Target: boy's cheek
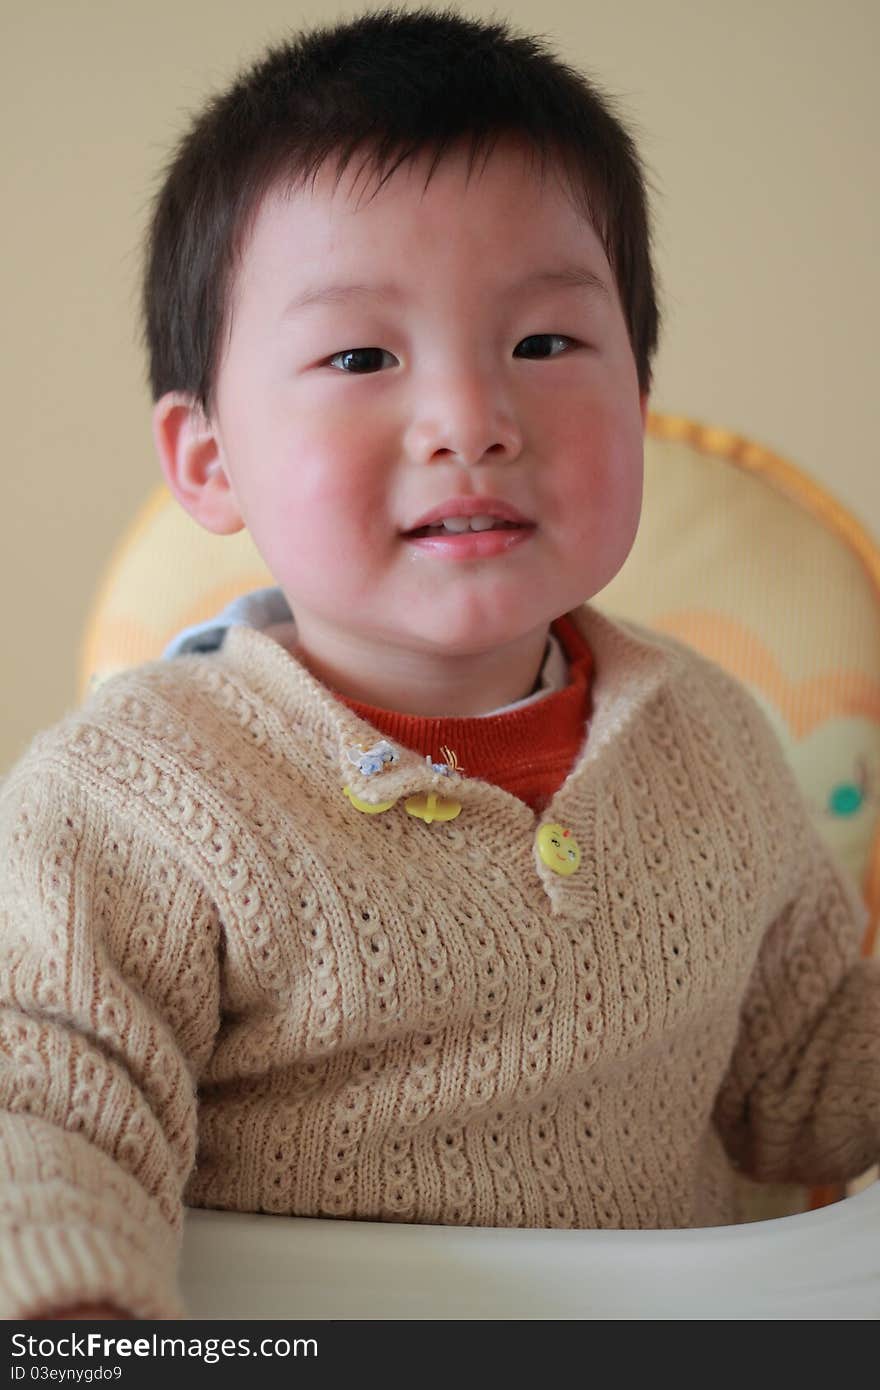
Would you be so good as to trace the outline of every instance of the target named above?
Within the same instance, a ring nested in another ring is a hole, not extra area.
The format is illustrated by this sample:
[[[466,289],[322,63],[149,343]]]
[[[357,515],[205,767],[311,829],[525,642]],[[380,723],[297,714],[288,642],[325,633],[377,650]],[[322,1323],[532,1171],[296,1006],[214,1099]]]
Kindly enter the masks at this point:
[[[325,488],[310,495],[269,509],[265,515],[261,533],[254,532],[254,538],[271,572],[282,586],[300,591],[303,599],[328,594],[357,596],[362,589],[378,547],[370,544],[366,534],[364,518],[345,506],[345,495],[334,488]]]
[[[637,523],[642,501],[643,463],[641,444],[609,436],[585,443],[582,437],[567,450],[567,465],[557,472],[551,496],[547,497],[544,514],[563,526],[578,525],[586,530],[619,525],[626,529]]]
[[[607,454],[581,461],[581,467],[568,489],[562,488],[555,497],[551,528],[560,536],[571,562],[577,567],[582,566],[597,589],[612,579],[625,561],[635,540],[641,515],[643,470],[640,456],[610,449]]]

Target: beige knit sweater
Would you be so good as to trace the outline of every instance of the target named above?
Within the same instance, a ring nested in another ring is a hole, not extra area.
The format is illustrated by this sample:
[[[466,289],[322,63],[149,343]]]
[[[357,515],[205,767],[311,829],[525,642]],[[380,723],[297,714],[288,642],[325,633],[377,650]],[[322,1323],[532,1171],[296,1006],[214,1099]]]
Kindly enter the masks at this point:
[[[144,1317],[179,1314],[175,1275],[184,1197],[193,1206],[390,1221],[533,1227],[675,1227],[735,1220],[731,1162],[766,1180],[830,1181],[857,1175],[880,1157],[880,968],[857,959],[864,910],[819,841],[764,717],[727,675],[672,641],[584,608],[574,615],[595,655],[594,711],[581,757],[541,818],[508,792],[466,777],[440,775],[407,749],[380,773],[361,773],[349,757],[378,736],[264,633],[234,627],[219,652],[148,665],[107,682],[81,710],[38,739],[3,783],[0,819],[2,958],[0,965],[0,1314],[20,1317],[76,1301],[113,1301]],[[549,821],[568,829],[582,852],[577,872],[560,875],[539,856],[536,832]],[[456,819],[428,822],[406,811],[409,797],[431,791],[462,806]],[[363,802],[395,802],[380,815],[358,812],[343,787]]]

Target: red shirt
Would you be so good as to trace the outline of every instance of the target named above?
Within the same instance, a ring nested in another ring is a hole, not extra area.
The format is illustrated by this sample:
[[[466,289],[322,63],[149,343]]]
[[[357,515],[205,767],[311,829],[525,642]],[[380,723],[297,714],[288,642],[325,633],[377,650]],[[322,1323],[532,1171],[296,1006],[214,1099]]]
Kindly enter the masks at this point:
[[[563,616],[552,624],[552,630],[562,646],[569,665],[568,685],[522,708],[485,717],[422,717],[381,709],[340,696],[345,704],[388,738],[437,762],[445,761],[441,748],[453,750],[462,773],[496,785],[525,801],[535,812],[541,812],[568,774],[584,742],[591,705],[593,662],[589,647],[571,620]]]

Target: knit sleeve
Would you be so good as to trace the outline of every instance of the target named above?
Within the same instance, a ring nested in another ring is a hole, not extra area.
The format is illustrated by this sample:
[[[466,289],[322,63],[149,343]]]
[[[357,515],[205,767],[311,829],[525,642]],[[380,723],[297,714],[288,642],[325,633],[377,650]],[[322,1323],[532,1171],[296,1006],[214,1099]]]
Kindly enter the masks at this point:
[[[196,1156],[196,1079],[213,1047],[219,1020],[218,922],[202,890],[138,817],[137,797],[107,792],[35,755],[26,756],[4,783],[0,804],[0,1318],[27,1318],[75,1304],[111,1303],[135,1317],[166,1318],[183,1314],[176,1285],[183,1212],[182,1193]]]
[[[739,1032],[729,1069],[717,1097],[714,1119],[730,1156],[741,1170],[760,1180],[814,1184],[844,1182],[861,1174],[880,1159],[880,961],[859,958],[868,915],[858,892],[820,836],[769,726],[757,707],[747,715],[756,747],[763,753],[769,777],[782,787],[783,815],[764,828],[769,856],[778,861],[778,881],[784,885],[780,908],[765,933],[751,974],[741,1012]]]

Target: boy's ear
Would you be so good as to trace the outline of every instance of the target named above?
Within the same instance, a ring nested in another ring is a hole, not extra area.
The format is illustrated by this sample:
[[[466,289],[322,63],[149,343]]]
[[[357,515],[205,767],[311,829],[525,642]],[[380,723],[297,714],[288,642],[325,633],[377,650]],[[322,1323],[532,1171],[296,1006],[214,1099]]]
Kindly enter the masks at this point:
[[[231,534],[242,530],[245,524],[221,459],[220,445],[214,430],[197,401],[185,392],[168,392],[156,402],[152,415],[153,437],[167,485],[181,506],[204,528],[216,534]]]

